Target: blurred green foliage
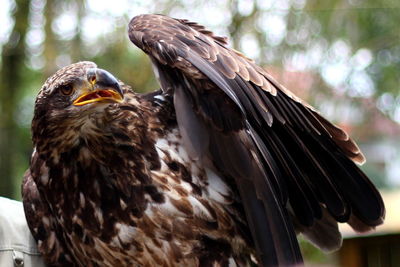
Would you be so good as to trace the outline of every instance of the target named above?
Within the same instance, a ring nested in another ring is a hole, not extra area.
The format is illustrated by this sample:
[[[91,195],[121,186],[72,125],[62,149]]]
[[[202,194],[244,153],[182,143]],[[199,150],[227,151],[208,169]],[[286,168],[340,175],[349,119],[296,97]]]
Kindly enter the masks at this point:
[[[307,266],[313,264],[311,265],[318,266],[338,266],[338,264],[337,259],[336,259],[334,254],[326,254],[321,251],[322,250],[317,249],[311,244],[307,241],[301,237],[299,237],[299,241],[301,249],[302,255],[306,255],[305,258],[305,265]]]

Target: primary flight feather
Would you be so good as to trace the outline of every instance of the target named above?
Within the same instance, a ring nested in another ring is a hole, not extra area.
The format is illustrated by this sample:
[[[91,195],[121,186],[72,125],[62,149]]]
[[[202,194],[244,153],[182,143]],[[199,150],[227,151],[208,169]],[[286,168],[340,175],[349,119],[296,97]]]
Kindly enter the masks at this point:
[[[295,233],[301,233],[315,245],[326,251],[336,250],[342,243],[336,222],[346,222],[359,232],[365,232],[382,223],[385,215],[384,205],[379,192],[355,163],[363,163],[365,159],[355,142],[341,129],[323,118],[317,111],[274,80],[267,72],[239,52],[227,47],[226,39],[215,35],[196,23],[160,15],[142,15],[133,18],[129,25],[129,36],[132,42],[149,55],[161,87],[158,91],[146,94],[136,94],[131,88],[91,62],[80,62],[62,68],[46,81],[36,99],[32,130],[34,148],[30,168],[25,175],[22,190],[28,224],[47,263],[56,266],[247,266],[255,265],[267,266],[300,264],[302,259]]]

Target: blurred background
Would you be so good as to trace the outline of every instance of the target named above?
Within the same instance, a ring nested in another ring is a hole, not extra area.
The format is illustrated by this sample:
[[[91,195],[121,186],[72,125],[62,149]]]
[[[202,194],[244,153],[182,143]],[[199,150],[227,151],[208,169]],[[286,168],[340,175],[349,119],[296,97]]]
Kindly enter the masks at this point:
[[[24,171],[28,168],[31,151],[30,125],[33,114],[34,99],[44,80],[59,68],[76,61],[87,60],[93,61],[139,91],[149,91],[157,88],[149,62],[144,54],[130,43],[127,34],[127,25],[131,17],[143,13],[159,13],[199,22],[220,35],[228,36],[233,47],[243,52],[265,68],[287,87],[319,109],[323,115],[347,130],[359,144],[367,157],[367,163],[361,167],[382,191],[388,208],[387,223],[371,236],[359,237],[347,229],[343,229],[346,239],[342,250],[335,254],[324,255],[303,241],[302,247],[309,265],[322,266],[400,266],[400,239],[397,235],[400,229],[400,135],[400,1],[396,0],[228,0],[210,1],[188,0],[184,1],[160,0],[147,1],[127,0],[98,1],[92,0],[0,0],[0,195],[20,199],[20,184]]]

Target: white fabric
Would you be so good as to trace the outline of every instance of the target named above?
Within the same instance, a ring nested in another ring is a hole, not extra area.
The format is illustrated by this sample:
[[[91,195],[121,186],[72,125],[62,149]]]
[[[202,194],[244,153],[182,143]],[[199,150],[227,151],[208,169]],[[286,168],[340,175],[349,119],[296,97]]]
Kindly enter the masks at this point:
[[[32,235],[31,234],[26,221],[22,203],[17,201],[1,197],[0,198],[0,267],[12,267],[16,266],[21,267],[41,267],[45,265],[38,251],[36,243]]]

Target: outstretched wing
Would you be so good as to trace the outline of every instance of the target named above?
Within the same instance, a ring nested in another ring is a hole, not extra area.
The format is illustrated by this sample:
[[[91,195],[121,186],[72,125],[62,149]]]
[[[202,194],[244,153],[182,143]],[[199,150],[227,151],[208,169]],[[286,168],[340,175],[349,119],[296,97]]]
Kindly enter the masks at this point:
[[[240,53],[227,47],[226,39],[214,35],[202,26],[186,20],[173,19],[162,15],[143,15],[132,18],[129,27],[129,36],[132,42],[149,55],[162,88],[167,93],[173,94],[178,124],[191,157],[202,161],[206,164],[211,161],[216,169],[231,179],[232,186],[239,191],[259,257],[263,265],[290,264],[301,262],[301,256],[292,223],[312,241],[327,251],[340,246],[341,239],[335,222],[348,222],[356,231],[366,231],[382,223],[385,211],[383,202],[377,190],[355,163],[363,163],[365,159],[354,141],[341,129],[326,120],[310,106],[279,84],[265,71]],[[331,236],[318,235],[318,231],[330,232]]]

